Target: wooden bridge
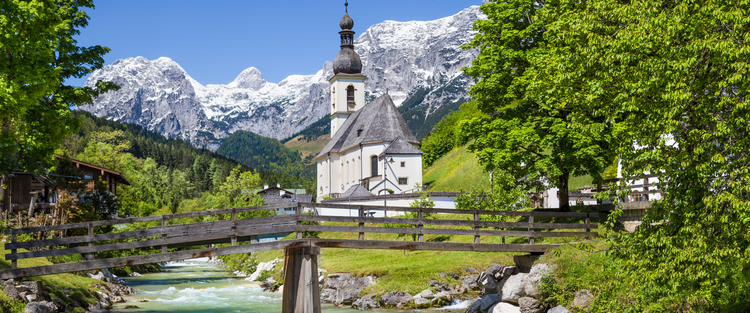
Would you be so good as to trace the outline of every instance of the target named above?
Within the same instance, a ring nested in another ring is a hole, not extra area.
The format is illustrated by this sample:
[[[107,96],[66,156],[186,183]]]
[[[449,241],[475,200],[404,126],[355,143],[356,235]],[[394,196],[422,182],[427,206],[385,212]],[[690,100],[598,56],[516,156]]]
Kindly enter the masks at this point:
[[[10,239],[4,249],[12,251],[4,257],[11,262],[11,269],[0,271],[0,278],[7,279],[199,258],[280,249],[285,249],[285,272],[297,275],[285,275],[283,312],[320,312],[319,293],[317,281],[317,256],[322,248],[511,252],[541,253],[559,244],[535,244],[535,238],[548,237],[596,237],[597,233],[589,231],[598,226],[589,220],[598,217],[597,213],[496,211],[366,206],[310,203],[296,203],[296,213],[291,215],[276,215],[276,209],[288,208],[289,204],[271,205],[174,214],[5,230]],[[67,255],[84,254],[85,261],[24,268],[17,267],[18,259]],[[95,259],[96,252],[130,249],[148,249],[160,247],[162,252],[115,258]],[[149,222],[155,226],[140,230],[96,234],[99,227]],[[367,233],[414,234],[416,241],[367,240]],[[315,215],[319,208],[340,209],[357,212],[357,217]],[[474,240],[433,242],[425,241],[425,235],[472,236]],[[258,242],[258,236],[279,233],[296,233],[296,238],[270,242]],[[305,232],[323,232],[348,233],[340,236],[348,239],[304,238]],[[481,216],[520,216],[526,222],[482,221]],[[392,217],[371,217],[373,212],[386,212],[393,214],[416,212],[416,218]],[[269,216],[238,219],[238,213],[266,210]],[[576,223],[535,222],[535,218],[553,218],[576,219]],[[180,219],[200,218],[214,215],[218,220],[209,222],[181,223]],[[76,230],[85,235],[55,238],[54,232]],[[501,243],[481,243],[482,237],[502,237]],[[27,234],[39,240],[17,241],[20,234]],[[524,243],[505,243],[506,236],[517,242],[520,236]],[[440,215],[450,217],[465,215],[467,219],[443,219]],[[17,252],[27,248],[30,252]],[[428,214],[435,218],[424,218]]]

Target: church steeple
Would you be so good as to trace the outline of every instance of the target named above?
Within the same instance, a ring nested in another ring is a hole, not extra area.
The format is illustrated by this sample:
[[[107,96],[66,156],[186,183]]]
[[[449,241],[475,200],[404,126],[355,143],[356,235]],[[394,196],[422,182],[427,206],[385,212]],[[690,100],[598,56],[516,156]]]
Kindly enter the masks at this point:
[[[348,14],[348,2],[345,2],[345,16],[340,20],[339,25],[342,30],[339,32],[341,40],[341,45],[340,43],[341,50],[335,57],[333,66],[335,74],[342,73],[355,74],[361,72],[362,66],[360,58],[354,50],[353,38],[355,33],[352,29],[354,25],[354,22]]]
[[[364,82],[366,76],[361,73],[362,69],[361,59],[354,49],[354,36],[355,32],[351,30],[355,24],[348,14],[348,2],[345,2],[345,14],[339,23],[341,30],[339,33],[341,39],[340,50],[334,59],[333,66],[334,75],[329,81],[331,85],[331,134],[333,135],[342,126],[347,117],[365,105]]]

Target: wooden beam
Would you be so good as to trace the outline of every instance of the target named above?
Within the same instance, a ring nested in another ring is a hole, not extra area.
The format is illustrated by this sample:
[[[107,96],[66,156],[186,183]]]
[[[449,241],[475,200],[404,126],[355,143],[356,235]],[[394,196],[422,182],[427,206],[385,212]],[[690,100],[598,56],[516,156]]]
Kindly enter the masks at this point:
[[[363,241],[355,240],[329,239],[309,239],[313,245],[323,248],[340,248],[363,249],[379,249],[402,250],[424,250],[447,251],[471,251],[494,252],[538,252],[542,253],[551,248],[559,246],[559,244],[538,244],[534,245],[524,244],[499,244],[479,243],[481,244],[467,243],[439,242],[420,242],[412,241],[408,242],[398,241],[385,241],[367,240]]]
[[[25,268],[9,269],[0,271],[0,279],[7,279],[73,272],[125,266],[156,263],[205,257],[273,250],[282,249],[286,247],[292,247],[301,246],[308,243],[304,240],[285,240],[273,242],[251,244],[205,249],[199,249],[144,255],[107,259],[86,261]]]

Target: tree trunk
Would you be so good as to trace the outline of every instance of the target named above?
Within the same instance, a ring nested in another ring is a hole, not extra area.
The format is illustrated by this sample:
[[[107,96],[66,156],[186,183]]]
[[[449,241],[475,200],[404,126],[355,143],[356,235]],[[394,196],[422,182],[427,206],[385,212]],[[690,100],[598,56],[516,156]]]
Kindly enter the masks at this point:
[[[570,212],[569,197],[569,173],[567,169],[564,169],[559,177],[560,181],[559,182],[559,207],[561,212]]]

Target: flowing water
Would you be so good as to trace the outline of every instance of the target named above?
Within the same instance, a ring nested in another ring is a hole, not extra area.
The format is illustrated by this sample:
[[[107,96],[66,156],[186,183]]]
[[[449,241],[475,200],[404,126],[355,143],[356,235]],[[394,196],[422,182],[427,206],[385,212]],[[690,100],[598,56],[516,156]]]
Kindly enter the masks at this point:
[[[211,263],[207,263],[207,258],[190,260],[182,262],[172,262],[165,266],[163,272],[146,274],[139,277],[125,277],[126,284],[136,289],[138,292],[128,297],[129,302],[116,304],[113,311],[122,313],[131,312],[243,312],[276,313],[281,312],[282,304],[282,293],[263,292],[257,283],[246,282],[243,277],[236,277],[229,271]],[[334,308],[331,304],[322,303],[324,313],[346,313],[361,312],[348,308]],[[375,312],[391,313],[399,311],[380,310]],[[466,303],[460,303],[455,308],[466,307]],[[136,302],[140,299],[145,299],[149,302]],[[137,308],[126,308],[126,306],[137,306]]]

